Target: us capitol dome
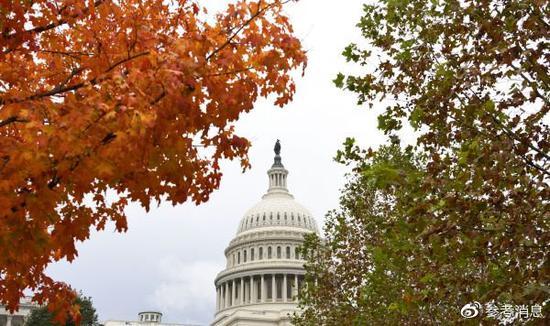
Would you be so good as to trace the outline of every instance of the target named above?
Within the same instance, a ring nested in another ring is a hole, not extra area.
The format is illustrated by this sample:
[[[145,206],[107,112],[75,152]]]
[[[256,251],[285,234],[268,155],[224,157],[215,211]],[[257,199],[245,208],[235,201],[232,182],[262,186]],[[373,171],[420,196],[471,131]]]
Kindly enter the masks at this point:
[[[261,326],[274,325],[291,325],[292,314],[297,311],[297,292],[304,280],[304,261],[297,250],[303,242],[305,233],[319,232],[316,223],[309,211],[295,200],[286,187],[288,172],[282,164],[279,140],[275,146],[275,156],[273,165],[267,172],[269,184],[268,189],[259,202],[247,211],[239,223],[236,235],[225,250],[226,268],[218,274],[215,280],[216,294],[216,308],[215,319],[212,325],[217,326],[234,325]]]

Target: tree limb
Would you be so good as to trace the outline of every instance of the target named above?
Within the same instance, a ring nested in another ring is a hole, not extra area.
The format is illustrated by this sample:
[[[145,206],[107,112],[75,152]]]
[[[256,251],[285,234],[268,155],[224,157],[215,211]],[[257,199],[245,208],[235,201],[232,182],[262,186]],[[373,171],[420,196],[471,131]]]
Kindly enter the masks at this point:
[[[20,122],[29,122],[29,120],[20,118],[16,116],[12,116],[4,120],[0,120],[0,127],[2,127],[11,123]]]
[[[97,76],[89,81],[81,82],[68,86],[64,86],[63,83],[57,86],[51,90],[46,92],[36,94],[23,98],[17,99],[0,99],[0,106],[9,104],[25,102],[31,100],[36,100],[42,98],[61,94],[79,89],[86,85],[88,83],[94,85],[98,83],[102,80],[101,76]],[[129,57],[120,60],[112,64],[104,73],[105,74],[110,72],[118,66],[122,64],[142,56],[148,55],[151,52],[145,51]],[[68,77],[68,79],[73,78],[71,77],[83,70],[82,68],[75,70]]]
[[[231,35],[221,46],[217,48],[211,53],[206,57],[205,61],[208,61],[214,56],[228,45],[229,45],[234,38],[247,26],[257,17],[270,8],[274,6],[274,4],[270,4],[264,7],[265,8],[260,8],[261,2],[261,0],[258,4],[258,10],[234,32]]]

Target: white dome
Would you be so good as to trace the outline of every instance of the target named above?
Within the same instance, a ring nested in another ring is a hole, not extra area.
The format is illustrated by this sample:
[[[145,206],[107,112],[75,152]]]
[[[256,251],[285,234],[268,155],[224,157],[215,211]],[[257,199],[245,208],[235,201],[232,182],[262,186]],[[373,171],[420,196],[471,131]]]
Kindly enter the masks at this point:
[[[250,230],[267,227],[291,227],[305,229],[309,231],[317,232],[317,227],[314,219],[309,211],[304,207],[293,199],[292,195],[280,193],[273,193],[271,194],[266,194],[261,201],[248,210],[240,222],[237,234]]]
[[[266,193],[259,202],[246,212],[240,222],[236,235],[225,249],[226,268],[219,273],[214,281],[216,288],[216,308],[215,321],[211,324],[216,326],[239,325],[290,325],[289,315],[299,311],[297,296],[305,281],[304,259],[299,249],[303,243],[305,234],[314,232],[318,233],[316,223],[310,212],[296,201],[287,188],[287,178],[288,172],[282,164],[280,154],[280,145],[277,140],[274,150],[276,155],[272,166],[267,172],[269,186]]]

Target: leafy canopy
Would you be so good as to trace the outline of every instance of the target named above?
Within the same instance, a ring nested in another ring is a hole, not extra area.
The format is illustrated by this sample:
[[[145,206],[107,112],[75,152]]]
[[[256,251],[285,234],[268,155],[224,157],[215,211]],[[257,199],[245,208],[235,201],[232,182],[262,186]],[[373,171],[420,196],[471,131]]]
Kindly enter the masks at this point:
[[[350,184],[344,190],[339,210],[328,215],[325,244],[314,238],[307,243],[309,285],[301,300],[306,312],[295,320],[299,324],[337,324],[338,318],[353,324],[437,324],[463,321],[458,310],[470,301],[518,304],[540,304],[549,298],[549,263],[550,136],[548,122],[550,106],[550,14],[548,1],[385,1],[364,5],[364,14],[358,25],[365,39],[365,45],[351,44],[343,53],[346,59],[364,66],[364,72],[356,75],[338,75],[334,81],[337,86],[356,93],[360,104],[372,106],[383,98],[389,103],[378,118],[379,129],[390,137],[393,149],[399,142],[400,131],[408,124],[417,133],[416,145],[403,150],[389,149],[362,151],[349,140],[336,159],[353,167]],[[403,163],[403,157],[409,157],[410,163]]]
[[[186,0],[161,1],[153,0],[61,0],[53,1],[0,1],[0,302],[14,311],[25,289],[33,290],[38,303],[48,302],[50,310],[58,312],[59,321],[69,310],[77,321],[77,308],[71,304],[74,293],[66,284],[53,280],[43,272],[50,262],[65,259],[72,261],[77,255],[74,243],[88,239],[91,227],[101,231],[108,221],[114,221],[117,231],[125,231],[127,227],[124,209],[131,200],[149,209],[151,200],[165,199],[175,204],[191,200],[198,204],[207,201],[211,192],[219,186],[221,175],[219,164],[220,159],[240,159],[243,168],[248,167],[247,156],[249,141],[234,134],[232,125],[242,113],[250,111],[258,97],[271,97],[277,105],[282,106],[291,101],[295,88],[290,72],[306,65],[306,57],[288,19],[282,12],[285,1],[237,1],[210,20],[198,1]],[[107,191],[113,191],[117,196],[106,197]]]
[[[80,325],[85,326],[99,326],[98,317],[91,298],[83,296],[80,292],[73,303],[79,306],[80,316]],[[57,325],[51,312],[45,307],[41,307],[31,311],[31,313],[26,321],[25,326],[53,326]],[[70,318],[63,324],[66,326],[74,326],[76,325],[75,321]]]

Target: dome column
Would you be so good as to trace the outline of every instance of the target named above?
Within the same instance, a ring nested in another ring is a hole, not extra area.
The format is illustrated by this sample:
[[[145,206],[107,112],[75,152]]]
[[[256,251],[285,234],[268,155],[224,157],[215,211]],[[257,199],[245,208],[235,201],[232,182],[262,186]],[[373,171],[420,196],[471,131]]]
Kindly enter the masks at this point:
[[[276,274],[272,274],[272,302],[276,302],[277,295],[276,282]]]
[[[216,289],[216,310],[219,311],[220,309],[220,289],[219,285]]]
[[[235,279],[232,280],[231,293],[231,306],[235,306],[235,288],[236,282],[235,284]]]
[[[220,284],[220,309],[218,310],[223,310],[224,308],[224,303],[225,305],[224,299],[223,284]]]
[[[252,303],[256,303],[256,296],[255,283],[255,279],[253,275],[250,277],[251,287],[251,298],[250,302]]]
[[[298,296],[298,274],[295,274],[294,289],[295,287],[295,300],[297,300]]]
[[[260,284],[261,288],[261,300],[259,301],[263,302],[261,303],[266,302],[266,294],[264,278],[264,274],[261,275],[261,280]]]
[[[283,289],[282,293],[283,297],[283,302],[286,302],[287,300],[287,275],[286,272],[283,276]]]
[[[223,310],[225,307],[225,297],[224,288],[224,284],[221,284],[220,287],[220,310]]]
[[[245,277],[241,278],[240,287],[240,302],[241,304],[245,304],[245,299],[244,282],[244,278]]]
[[[224,299],[225,303],[224,304],[224,308],[228,308],[229,306],[229,293],[228,282],[225,282],[224,285]]]

